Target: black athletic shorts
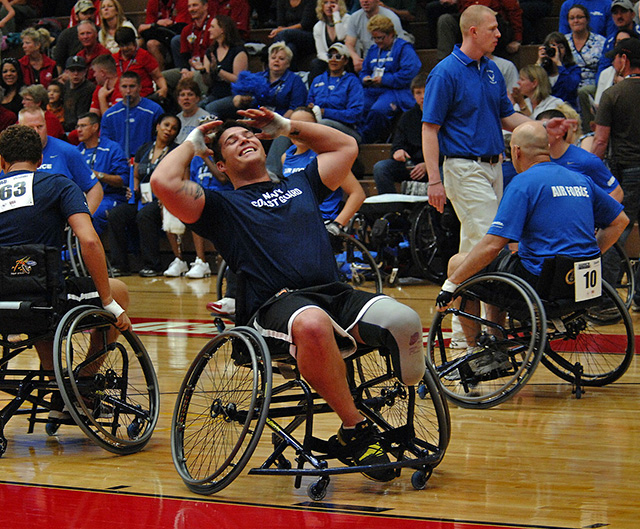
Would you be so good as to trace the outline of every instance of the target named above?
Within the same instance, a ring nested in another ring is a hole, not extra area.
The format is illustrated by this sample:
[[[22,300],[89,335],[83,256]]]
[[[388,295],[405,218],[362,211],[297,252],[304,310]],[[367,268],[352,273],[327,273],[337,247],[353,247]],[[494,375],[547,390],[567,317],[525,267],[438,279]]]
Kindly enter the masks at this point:
[[[329,284],[294,290],[284,289],[262,305],[249,324],[257,329],[265,339],[272,354],[288,353],[295,357],[296,353],[292,338],[292,324],[295,317],[308,308],[321,308],[331,317],[337,342],[343,357],[349,357],[356,349],[356,342],[349,333],[369,307],[377,300],[386,297],[383,295],[356,290],[346,283],[335,282]]]

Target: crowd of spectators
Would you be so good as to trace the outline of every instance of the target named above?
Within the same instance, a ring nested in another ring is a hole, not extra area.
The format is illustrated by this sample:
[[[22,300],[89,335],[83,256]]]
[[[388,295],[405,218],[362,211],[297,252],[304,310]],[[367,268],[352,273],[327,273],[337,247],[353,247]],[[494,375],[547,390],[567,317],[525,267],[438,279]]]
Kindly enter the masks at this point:
[[[298,107],[309,107],[316,121],[350,134],[360,143],[393,142],[392,157],[374,171],[380,192],[391,191],[398,179],[424,180],[426,173],[415,133],[423,95],[415,79],[424,86],[426,72],[414,47],[413,22],[420,19],[441,59],[461,40],[458,21],[468,2],[461,0],[275,0],[267,2],[240,0],[149,0],[144,20],[137,28],[128,20],[119,0],[78,0],[69,14],[69,26],[60,31],[47,31],[33,9],[15,9],[7,0],[0,0],[0,29],[19,36],[23,52],[20,59],[4,58],[0,74],[0,129],[16,122],[21,109],[42,109],[49,136],[79,145],[79,130],[95,129],[98,136],[118,145],[126,160],[133,159],[131,181],[115,194],[120,197],[126,188],[134,199],[139,195],[139,165],[149,168],[162,153],[157,151],[158,116],[172,115],[180,126],[163,150],[181,142],[200,120],[211,114],[224,119],[235,117],[238,109],[265,106],[288,118]],[[480,2],[496,12],[501,36],[493,58],[507,81],[507,91],[516,111],[534,118],[543,111],[568,103],[582,117],[582,133],[589,134],[603,91],[620,81],[609,53],[622,38],[640,38],[636,7],[628,0],[565,0],[560,7],[558,31],[541,36],[541,19],[551,14],[552,0],[487,0]],[[511,60],[522,44],[539,44],[537,62],[521,67],[519,80]],[[282,155],[292,144],[283,137],[269,145],[268,168],[275,173],[282,172]],[[251,28],[268,28],[267,44],[251,42]],[[145,276],[162,272],[156,257],[144,260]],[[128,269],[124,256],[118,268]],[[123,243],[114,241],[122,254]],[[141,153],[141,147],[156,146]],[[175,258],[184,263],[178,250]]]

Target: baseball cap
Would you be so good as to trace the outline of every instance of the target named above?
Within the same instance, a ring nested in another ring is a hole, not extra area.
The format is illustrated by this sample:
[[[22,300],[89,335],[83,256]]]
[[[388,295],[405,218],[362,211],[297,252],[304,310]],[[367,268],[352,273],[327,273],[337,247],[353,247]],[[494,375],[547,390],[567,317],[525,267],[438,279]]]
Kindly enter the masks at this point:
[[[629,11],[633,11],[633,5],[631,1],[632,0],[613,0],[611,6],[612,11],[614,7],[621,7]]]
[[[640,63],[640,39],[634,38],[628,38],[619,42],[612,51],[610,51],[605,54],[607,58],[613,59],[618,55],[626,55],[631,62]]]
[[[333,50],[332,49],[336,51],[342,55],[348,57],[349,53],[348,49],[345,44],[344,44],[340,42],[336,42],[329,47],[329,51]]]
[[[65,69],[87,69],[86,62],[84,58],[77,56],[73,56],[68,58],[65,65]]]
[[[95,9],[94,3],[89,0],[77,0],[79,1],[75,4],[74,9],[76,13],[81,13],[90,9]]]

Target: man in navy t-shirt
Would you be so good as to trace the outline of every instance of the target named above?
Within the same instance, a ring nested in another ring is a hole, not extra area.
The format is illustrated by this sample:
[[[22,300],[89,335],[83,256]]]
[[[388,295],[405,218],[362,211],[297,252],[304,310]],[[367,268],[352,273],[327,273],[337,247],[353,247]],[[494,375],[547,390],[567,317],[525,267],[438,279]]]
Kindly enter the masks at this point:
[[[241,300],[247,315],[256,312],[251,322],[269,341],[271,347],[278,347],[295,356],[301,374],[341,418],[343,424],[334,440],[346,450],[350,463],[370,465],[389,462],[388,456],[381,447],[376,429],[357,411],[348,387],[343,359],[354,351],[357,342],[380,347],[382,337],[393,358],[395,372],[404,383],[414,385],[423,377],[425,368],[419,317],[413,310],[386,296],[353,290],[350,286],[340,282],[328,235],[317,205],[346,178],[357,153],[357,144],[353,138],[336,130],[313,123],[289,120],[262,108],[239,111],[247,119],[243,122],[211,122],[198,128],[160,163],[151,179],[152,189],[168,210],[203,236],[210,239],[232,269],[243,274],[246,284],[246,299],[238,300],[237,315],[242,322]],[[272,182],[267,171],[265,150],[250,126],[260,128],[267,137],[288,136],[313,146],[318,155],[307,168],[279,182]],[[235,189],[229,191],[205,190],[194,182],[186,182],[181,178],[194,155],[211,154],[204,142],[204,135],[214,130],[213,155],[219,170],[229,178]],[[365,473],[368,477],[381,481],[393,480],[394,471],[372,468]]]

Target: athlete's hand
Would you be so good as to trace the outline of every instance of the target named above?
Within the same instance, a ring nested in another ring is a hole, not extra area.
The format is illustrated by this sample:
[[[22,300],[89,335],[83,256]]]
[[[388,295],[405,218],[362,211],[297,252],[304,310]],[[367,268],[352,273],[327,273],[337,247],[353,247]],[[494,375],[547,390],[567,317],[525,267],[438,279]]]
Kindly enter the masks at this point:
[[[195,155],[203,157],[209,156],[213,154],[213,151],[206,146],[206,138],[218,128],[223,122],[220,120],[213,120],[199,126],[190,132],[185,141],[189,141],[193,144],[195,151]]]
[[[446,202],[446,193],[442,181],[435,183],[429,182],[428,189],[428,194],[429,204],[435,208],[439,213],[443,213]]]
[[[251,127],[260,128],[263,132],[257,136],[263,139],[275,138],[281,135],[286,135],[289,133],[291,126],[290,120],[279,115],[263,107],[257,109],[238,110],[237,113],[246,119],[242,120]]]

